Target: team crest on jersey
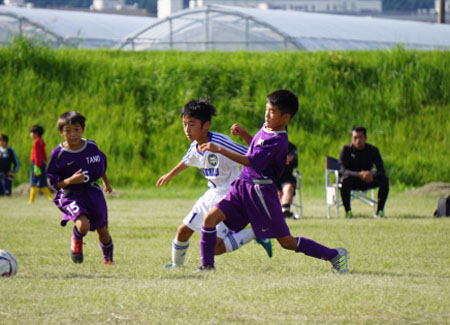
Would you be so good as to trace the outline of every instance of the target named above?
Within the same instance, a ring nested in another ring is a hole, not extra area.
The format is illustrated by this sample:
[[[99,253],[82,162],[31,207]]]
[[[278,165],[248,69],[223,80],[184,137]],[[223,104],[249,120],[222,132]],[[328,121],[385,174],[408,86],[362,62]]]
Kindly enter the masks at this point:
[[[212,166],[216,166],[218,163],[218,157],[214,154],[210,154],[208,157],[208,161]]]

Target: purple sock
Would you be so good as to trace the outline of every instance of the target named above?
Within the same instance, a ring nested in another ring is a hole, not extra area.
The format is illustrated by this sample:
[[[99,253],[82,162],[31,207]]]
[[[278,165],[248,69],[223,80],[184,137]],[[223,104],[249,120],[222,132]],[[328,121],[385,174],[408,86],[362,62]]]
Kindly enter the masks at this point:
[[[200,247],[201,259],[201,265],[206,266],[208,265],[214,267],[214,257],[215,249],[217,238],[217,232],[216,228],[210,228],[202,226],[201,233]]]
[[[86,236],[81,234],[80,234],[76,226],[74,226],[73,231],[73,237],[74,237],[76,241],[82,241],[84,236]]]
[[[100,242],[100,245],[103,253],[104,259],[105,261],[109,261],[112,262],[113,260],[113,249],[114,247],[112,238],[108,244],[104,244]]]
[[[336,249],[331,249],[316,242],[310,239],[302,237],[297,237],[298,241],[296,252],[300,252],[305,254],[305,255],[329,261],[333,259],[338,253]]]

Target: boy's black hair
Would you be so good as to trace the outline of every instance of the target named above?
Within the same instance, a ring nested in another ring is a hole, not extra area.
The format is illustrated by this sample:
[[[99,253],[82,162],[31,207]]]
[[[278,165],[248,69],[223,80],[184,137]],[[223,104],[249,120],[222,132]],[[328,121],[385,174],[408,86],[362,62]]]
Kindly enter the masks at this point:
[[[3,134],[1,134],[0,137],[0,139],[6,142],[7,144],[9,139],[7,135]]]
[[[283,114],[287,113],[291,115],[292,119],[298,110],[299,104],[297,96],[288,90],[281,89],[271,93],[271,94],[267,95],[267,99],[271,104],[279,109]]]
[[[65,126],[70,125],[76,124],[80,124],[84,131],[86,118],[81,114],[75,111],[68,111],[60,116],[58,119],[57,126],[59,133],[60,131],[61,133]]]
[[[366,136],[366,128],[362,126],[358,125],[355,125],[352,129],[351,133],[353,133],[353,131],[359,132],[363,132],[364,136]]]
[[[200,120],[203,127],[205,122],[211,121],[212,116],[216,116],[216,108],[210,103],[208,99],[195,99],[190,101],[181,109],[181,117],[188,116],[196,118]]]
[[[42,137],[42,136],[44,132],[44,131],[43,127],[38,125],[35,125],[30,128],[30,132],[36,134],[40,137]]]

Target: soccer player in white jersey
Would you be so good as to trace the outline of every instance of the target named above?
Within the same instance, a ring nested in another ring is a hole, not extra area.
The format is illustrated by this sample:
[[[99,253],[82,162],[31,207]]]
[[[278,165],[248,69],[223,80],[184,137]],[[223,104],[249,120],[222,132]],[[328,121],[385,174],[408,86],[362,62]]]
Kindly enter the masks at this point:
[[[236,143],[227,136],[223,134],[209,131],[212,116],[216,116],[216,108],[206,100],[191,100],[181,109],[181,116],[186,137],[192,142],[186,154],[178,164],[168,173],[160,177],[155,186],[159,187],[168,184],[177,174],[191,166],[201,169],[208,181],[209,189],[198,200],[184,219],[182,224],[178,227],[176,236],[172,243],[172,263],[165,266],[171,268],[184,266],[186,253],[189,246],[189,240],[194,232],[201,234],[204,216],[218,201],[222,199],[232,183],[240,175],[239,165],[223,155],[207,151],[202,154],[197,147],[208,142],[217,144],[237,153],[245,155],[247,151],[247,147]],[[217,228],[217,242],[214,255],[219,255],[226,252],[231,252],[238,249],[255,238],[253,230],[248,229],[235,233],[229,230],[223,223],[218,223]],[[273,253],[273,244],[271,239],[258,239],[257,242],[263,246],[270,258]]]

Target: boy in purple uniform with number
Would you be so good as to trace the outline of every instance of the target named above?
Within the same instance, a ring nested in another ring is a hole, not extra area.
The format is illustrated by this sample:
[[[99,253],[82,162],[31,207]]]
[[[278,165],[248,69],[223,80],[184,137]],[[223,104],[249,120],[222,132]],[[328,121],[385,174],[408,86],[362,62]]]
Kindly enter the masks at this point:
[[[221,154],[243,165],[240,176],[231,184],[231,188],[223,199],[219,202],[209,211],[204,219],[200,244],[201,256],[201,266],[197,272],[214,270],[214,250],[217,237],[215,225],[223,221],[232,231],[239,231],[243,229],[250,223],[257,238],[276,238],[283,248],[303,253],[309,256],[330,261],[334,270],[341,273],[348,273],[348,251],[344,248],[331,249],[304,237],[293,237],[290,233],[283,214],[274,181],[281,176],[286,164],[288,145],[288,137],[286,131],[286,126],[288,122],[296,113],[298,109],[298,99],[293,93],[287,90],[278,90],[267,96],[265,123],[256,135],[252,137],[237,124],[231,127],[232,134],[241,136],[250,146],[247,156],[233,152],[209,142],[202,144],[199,148],[202,152],[207,150]]]
[[[97,230],[105,264],[113,263],[113,243],[108,230],[108,219],[106,202],[101,188],[95,181],[101,178],[104,186],[103,191],[109,194],[113,192],[106,175],[107,160],[105,155],[99,149],[94,141],[82,138],[85,126],[85,117],[76,111],[69,111],[60,116],[57,124],[58,130],[66,141],[57,146],[52,152],[47,172],[50,183],[57,191],[53,200],[57,206],[63,213],[61,225],[65,226],[69,220],[74,221],[75,225],[71,241],[71,256],[74,263],[83,263],[83,237],[90,231]]]

